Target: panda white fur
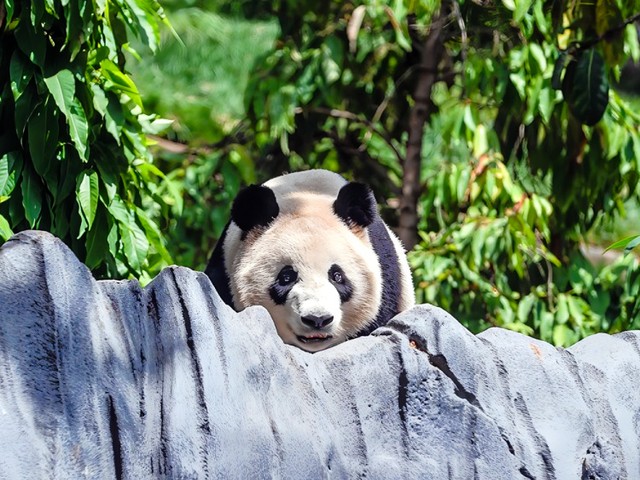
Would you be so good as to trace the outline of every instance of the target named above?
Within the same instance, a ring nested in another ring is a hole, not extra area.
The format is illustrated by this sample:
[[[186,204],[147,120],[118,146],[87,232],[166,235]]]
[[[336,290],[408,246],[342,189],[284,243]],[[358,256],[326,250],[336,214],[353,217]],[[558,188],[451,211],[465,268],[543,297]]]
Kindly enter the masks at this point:
[[[398,313],[414,305],[414,294],[410,271],[401,243],[379,216],[374,196],[368,186],[360,183],[348,182],[338,174],[323,170],[313,170],[277,176],[262,185],[252,185],[241,191],[234,201],[229,222],[216,246],[205,272],[209,277],[223,300],[238,311],[252,305],[262,305],[268,310],[282,339],[288,343],[310,352],[319,351],[354,337],[368,334],[376,328],[385,324]]]

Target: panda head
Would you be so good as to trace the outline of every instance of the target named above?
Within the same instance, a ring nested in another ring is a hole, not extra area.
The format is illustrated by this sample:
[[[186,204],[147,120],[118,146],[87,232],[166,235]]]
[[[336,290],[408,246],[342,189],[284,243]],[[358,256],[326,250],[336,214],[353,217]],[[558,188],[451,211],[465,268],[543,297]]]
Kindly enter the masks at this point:
[[[359,183],[347,183],[339,191],[337,197],[309,192],[292,192],[278,203],[274,192],[268,186],[250,186],[239,194],[232,207],[232,219],[239,230],[235,233],[240,236],[232,256],[234,262],[228,266],[231,290],[236,308],[240,309],[253,305],[262,305],[268,310],[273,319],[279,334],[285,342],[313,352],[325,349],[354,336],[374,319],[380,305],[381,289],[381,272],[378,260],[369,238],[367,228],[377,217],[375,198],[367,186]]]

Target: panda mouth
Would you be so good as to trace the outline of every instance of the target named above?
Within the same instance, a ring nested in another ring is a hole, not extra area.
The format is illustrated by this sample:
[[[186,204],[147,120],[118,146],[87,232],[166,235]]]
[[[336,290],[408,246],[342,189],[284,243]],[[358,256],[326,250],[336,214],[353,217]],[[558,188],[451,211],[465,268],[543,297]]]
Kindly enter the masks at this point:
[[[333,336],[325,334],[320,333],[316,333],[306,336],[297,335],[297,339],[303,343],[321,343],[325,341],[329,340],[333,338]]]

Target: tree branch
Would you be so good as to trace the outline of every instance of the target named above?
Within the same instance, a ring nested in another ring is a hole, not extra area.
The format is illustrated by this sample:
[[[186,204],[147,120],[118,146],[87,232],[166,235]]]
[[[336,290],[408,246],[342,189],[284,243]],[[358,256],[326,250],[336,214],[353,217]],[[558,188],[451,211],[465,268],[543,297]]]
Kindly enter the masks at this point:
[[[442,37],[444,22],[444,17],[441,10],[434,18],[422,45],[415,44],[414,48],[421,52],[416,85],[413,95],[414,105],[410,112],[408,128],[407,153],[404,163],[402,194],[400,201],[400,216],[398,234],[405,247],[409,249],[413,248],[418,240],[417,228],[418,220],[417,206],[421,190],[420,176],[421,156],[424,128],[433,112],[433,106],[431,102],[431,91],[438,78],[438,66],[442,57],[444,49]],[[414,20],[409,16],[410,28],[415,28],[412,24]]]
[[[604,32],[598,36],[587,40],[574,42],[566,50],[568,53],[573,53],[586,50],[594,46],[603,40],[608,39],[620,33],[626,26],[639,20],[640,20],[640,13],[636,13],[622,22],[622,23]]]
[[[305,111],[310,112],[317,113],[335,118],[343,118],[366,126],[369,130],[374,132],[381,137],[392,150],[401,164],[403,160],[403,156],[394,144],[389,136],[383,131],[372,121],[361,117],[351,112],[342,110],[319,107],[312,107]],[[303,109],[299,107],[295,109],[296,114],[302,113]]]

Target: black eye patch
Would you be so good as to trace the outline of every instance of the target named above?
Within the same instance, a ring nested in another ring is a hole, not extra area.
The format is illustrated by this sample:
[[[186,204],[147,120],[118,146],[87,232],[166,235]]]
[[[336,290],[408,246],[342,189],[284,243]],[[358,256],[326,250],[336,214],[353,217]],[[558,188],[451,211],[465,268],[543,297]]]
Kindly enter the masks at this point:
[[[283,305],[286,301],[289,292],[298,280],[298,275],[291,265],[287,265],[281,269],[277,276],[275,281],[269,289],[269,293],[273,301],[278,305]]]
[[[330,281],[334,286],[338,292],[342,303],[349,301],[352,296],[353,292],[353,285],[347,277],[343,270],[338,266],[338,265],[334,264],[329,268],[328,275]]]

